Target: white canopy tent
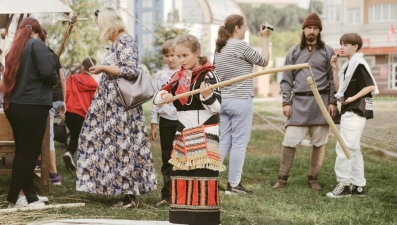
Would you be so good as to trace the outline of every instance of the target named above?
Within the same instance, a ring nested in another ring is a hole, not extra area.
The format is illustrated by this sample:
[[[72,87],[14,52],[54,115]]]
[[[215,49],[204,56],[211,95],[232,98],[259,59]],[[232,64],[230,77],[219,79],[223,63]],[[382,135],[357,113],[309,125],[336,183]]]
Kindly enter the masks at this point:
[[[7,41],[9,29],[11,23],[13,19],[15,14],[19,14],[18,24],[21,22],[25,15],[28,16],[33,13],[35,14],[54,13],[73,13],[73,10],[66,4],[61,0],[0,0],[0,29],[5,29],[0,33],[2,38],[4,39],[3,49],[5,50],[5,46]],[[4,59],[5,51],[3,52],[0,58],[0,62]]]
[[[0,14],[22,14],[31,13],[29,14],[36,13],[57,13],[55,12],[64,13],[71,13],[74,11],[70,7],[59,0],[0,0]]]

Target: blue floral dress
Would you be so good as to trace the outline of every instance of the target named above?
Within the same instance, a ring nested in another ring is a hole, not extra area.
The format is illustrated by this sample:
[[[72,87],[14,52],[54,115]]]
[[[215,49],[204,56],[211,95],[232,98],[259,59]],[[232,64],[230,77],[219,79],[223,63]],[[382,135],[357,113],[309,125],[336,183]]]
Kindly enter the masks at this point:
[[[144,194],[157,188],[157,181],[144,117],[142,106],[126,111],[121,102],[120,96],[115,88],[117,77],[104,72],[87,113],[79,138],[79,144],[77,156],[77,167],[76,190],[91,193],[98,193],[107,195],[128,194],[137,195]],[[119,65],[120,71],[119,77],[130,79],[135,76],[138,65],[138,49],[135,41],[129,34],[122,34],[114,45],[113,44],[100,64],[105,65]]]

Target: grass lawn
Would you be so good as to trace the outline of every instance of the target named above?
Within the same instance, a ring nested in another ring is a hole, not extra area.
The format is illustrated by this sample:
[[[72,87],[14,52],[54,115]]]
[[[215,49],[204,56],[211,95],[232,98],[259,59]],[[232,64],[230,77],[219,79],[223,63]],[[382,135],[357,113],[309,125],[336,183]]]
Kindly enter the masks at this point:
[[[221,220],[223,225],[304,224],[351,224],[386,225],[397,224],[397,193],[396,189],[397,181],[397,159],[384,157],[381,153],[368,149],[363,148],[367,184],[367,197],[353,197],[341,199],[330,199],[324,196],[336,186],[336,180],[334,170],[335,152],[334,154],[335,139],[330,137],[326,150],[326,154],[319,182],[325,191],[315,192],[306,186],[311,148],[307,147],[298,147],[296,156],[287,187],[281,190],[273,191],[270,186],[275,182],[278,173],[282,136],[281,132],[271,129],[263,130],[252,130],[250,142],[247,151],[243,175],[243,185],[254,192],[250,195],[226,195],[221,192]],[[75,191],[75,175],[64,168],[62,157],[65,149],[61,144],[57,144],[57,157],[58,170],[62,179],[62,186],[51,186],[48,196],[51,203],[70,203],[85,202],[86,206],[82,208],[75,208],[5,214],[0,214],[0,224],[25,224],[32,221],[72,218],[96,218],[142,220],[168,220],[168,208],[157,209],[152,206],[159,200],[162,183],[162,177],[160,172],[161,162],[160,146],[158,142],[150,142],[157,171],[159,187],[156,191],[143,196],[138,196],[139,204],[137,208],[129,209],[112,209],[110,206],[116,203],[121,197],[106,197],[102,195],[87,194]],[[6,198],[10,177],[3,174],[0,178],[0,208],[5,209],[8,205]],[[221,182],[224,187],[227,183],[227,172],[222,172],[221,177]],[[149,121],[149,105],[145,103],[145,111],[147,121]],[[261,123],[259,118],[255,115],[254,122]],[[228,167],[228,160],[224,163]]]

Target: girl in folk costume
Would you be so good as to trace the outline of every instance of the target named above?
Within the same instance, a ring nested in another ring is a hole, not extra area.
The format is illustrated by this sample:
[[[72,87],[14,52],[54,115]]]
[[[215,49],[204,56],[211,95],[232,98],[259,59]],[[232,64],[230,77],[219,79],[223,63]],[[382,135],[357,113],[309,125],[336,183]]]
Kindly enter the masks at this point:
[[[178,112],[177,131],[175,135],[175,140],[170,162],[174,166],[171,175],[171,185],[170,222],[180,224],[220,224],[220,205],[218,185],[219,172],[226,170],[220,161],[218,127],[221,98],[220,89],[210,90],[208,86],[220,82],[214,71],[214,66],[204,57],[200,57],[200,43],[193,35],[183,35],[176,39],[175,51],[180,59],[182,67],[173,76],[166,86],[160,91],[156,93],[153,100],[154,104],[164,103],[173,103]],[[174,101],[172,97],[195,89],[200,89],[200,93]]]
[[[336,154],[335,171],[337,178],[338,184],[334,190],[325,195],[331,198],[337,198],[351,196],[351,195],[364,196],[365,192],[366,180],[364,176],[364,165],[363,158],[360,147],[360,141],[365,124],[367,119],[373,118],[372,101],[372,96],[379,93],[377,86],[369,66],[363,57],[363,53],[358,53],[362,46],[362,38],[356,33],[345,34],[340,38],[341,52],[341,56],[345,56],[349,59],[342,67],[338,75],[337,58],[335,55],[331,58],[331,62],[336,92],[335,97],[342,103],[341,112],[340,133],[346,144],[352,156],[351,160],[347,159],[339,143],[336,144]]]

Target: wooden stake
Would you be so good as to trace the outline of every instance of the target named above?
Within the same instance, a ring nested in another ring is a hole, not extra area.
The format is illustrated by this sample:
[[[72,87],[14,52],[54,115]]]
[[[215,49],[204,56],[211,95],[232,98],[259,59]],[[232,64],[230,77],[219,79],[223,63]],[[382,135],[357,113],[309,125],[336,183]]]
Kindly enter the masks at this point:
[[[69,24],[65,32],[59,48],[57,54],[57,55],[59,59],[61,55],[64,50],[66,42],[66,41],[69,37],[74,26],[77,21],[77,14],[73,15]]]
[[[0,214],[4,213],[8,213],[22,211],[32,211],[48,209],[63,208],[82,207],[86,206],[85,205],[85,203],[70,203],[68,204],[57,204],[53,205],[37,206],[33,206],[18,208],[2,209],[0,210]]]
[[[341,146],[346,156],[349,161],[351,159],[351,155],[345,143],[336,126],[328,112],[323,102],[316,86],[312,77],[311,76],[307,78],[307,80],[312,91],[314,95],[316,101],[319,106],[321,111],[327,122],[331,128],[332,131],[337,139],[337,140]]]
[[[276,68],[268,69],[261,71],[236,77],[232,79],[225,81],[212,85],[208,87],[212,90],[216,88],[227,86],[247,79],[263,75],[272,73],[281,72],[289,70],[295,70],[300,69],[309,68],[309,64],[307,63],[302,63],[304,64],[289,65]],[[200,89],[196,89],[196,90],[191,91],[181,94],[174,96],[173,99],[174,101],[180,98],[189,96],[200,93]],[[163,103],[159,103],[158,105],[165,104]]]

